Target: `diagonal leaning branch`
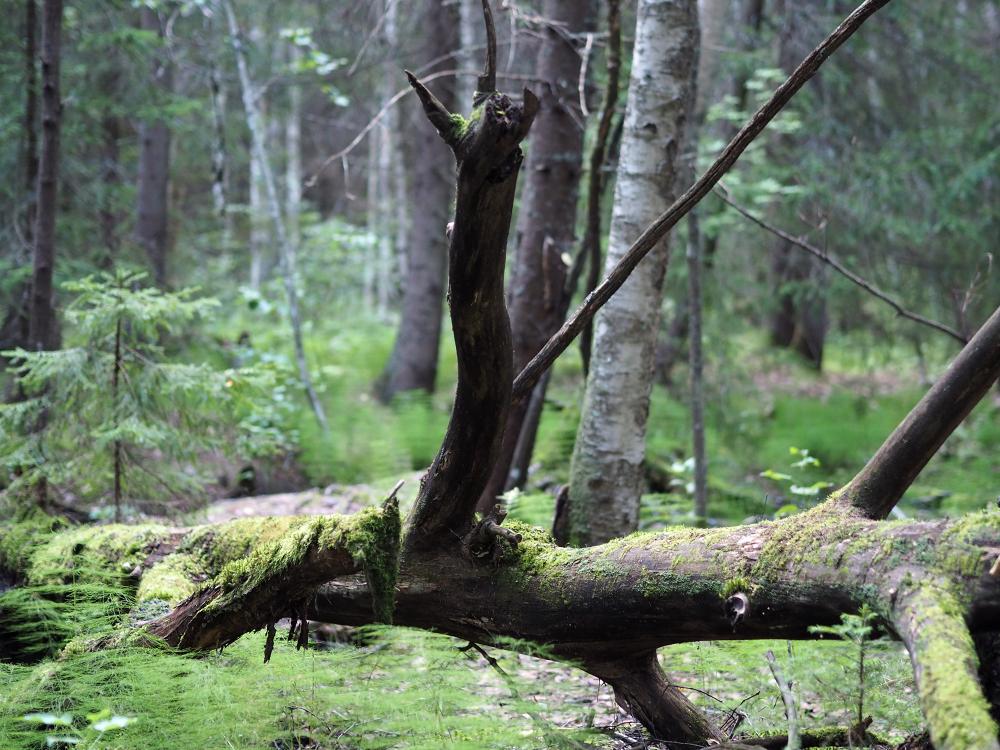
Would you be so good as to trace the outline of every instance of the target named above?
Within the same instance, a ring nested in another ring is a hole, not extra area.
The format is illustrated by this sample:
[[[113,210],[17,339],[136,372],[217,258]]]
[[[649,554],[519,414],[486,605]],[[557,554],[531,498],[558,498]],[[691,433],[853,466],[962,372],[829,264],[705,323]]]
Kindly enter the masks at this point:
[[[644,231],[602,283],[586,297],[582,305],[517,376],[513,386],[513,399],[526,398],[539,378],[582,330],[586,324],[622,285],[639,263],[666,234],[693,208],[705,197],[739,158],[744,151],[831,55],[862,26],[867,19],[890,0],[865,0],[818,46],[800,64],[791,75],[741,129],[705,173],[652,224]]]
[[[840,493],[839,500],[869,518],[885,518],[945,440],[978,403],[1000,376],[1000,308],[999,306],[951,363],[945,372],[886,440],[865,466]]]

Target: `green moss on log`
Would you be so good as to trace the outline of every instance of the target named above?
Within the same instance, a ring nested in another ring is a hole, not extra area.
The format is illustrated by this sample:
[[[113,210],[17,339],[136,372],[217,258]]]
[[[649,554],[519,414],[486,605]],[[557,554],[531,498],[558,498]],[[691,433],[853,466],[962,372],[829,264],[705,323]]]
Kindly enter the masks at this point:
[[[915,661],[917,665],[918,689],[934,746],[943,750],[978,748],[997,748],[997,727],[990,716],[989,707],[976,677],[977,663],[973,641],[964,621],[964,609],[953,591],[940,585],[924,583],[910,598],[908,605],[913,611],[913,638],[916,644]]]

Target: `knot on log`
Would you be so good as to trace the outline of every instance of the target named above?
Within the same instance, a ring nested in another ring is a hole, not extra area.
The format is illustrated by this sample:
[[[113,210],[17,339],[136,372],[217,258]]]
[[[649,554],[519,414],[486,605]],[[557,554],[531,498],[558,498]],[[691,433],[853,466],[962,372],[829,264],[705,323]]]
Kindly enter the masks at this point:
[[[502,526],[507,514],[506,509],[498,503],[490,513],[473,527],[466,539],[465,547],[470,558],[480,560],[489,557],[495,558],[497,551],[497,540],[502,538],[515,548],[522,540],[522,535]]]
[[[737,625],[749,617],[750,613],[750,606],[749,597],[744,592],[737,592],[726,599],[725,606],[726,614],[735,632]]]

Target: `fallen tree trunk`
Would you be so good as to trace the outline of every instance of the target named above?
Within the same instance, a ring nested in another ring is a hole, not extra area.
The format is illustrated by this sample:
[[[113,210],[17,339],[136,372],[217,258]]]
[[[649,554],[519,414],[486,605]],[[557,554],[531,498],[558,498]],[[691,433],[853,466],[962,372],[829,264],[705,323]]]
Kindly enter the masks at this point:
[[[866,603],[881,615],[881,627],[904,640],[913,660],[922,704],[937,748],[996,748],[996,728],[976,678],[977,658],[971,634],[989,635],[1000,621],[1000,578],[990,573],[1000,556],[1000,510],[984,511],[953,522],[881,522],[860,518],[835,497],[814,510],[780,521],[708,530],[686,528],[635,535],[593,548],[557,548],[543,531],[511,522],[508,529],[522,537],[518,544],[500,540],[497,554],[486,561],[473,559],[454,546],[406,555],[395,586],[394,623],[448,633],[477,643],[503,645],[506,637],[545,643],[554,655],[576,663],[614,686],[618,700],[658,736],[685,743],[718,737],[704,737],[706,721],[685,702],[677,702],[654,656],[657,646],[708,639],[811,638],[810,625],[834,624]],[[152,600],[183,601],[170,614],[145,625],[151,633],[183,648],[214,649],[286,616],[357,626],[385,619],[385,588],[392,580],[393,544],[398,538],[398,518],[392,506],[351,517],[256,519],[182,530],[153,527],[89,527],[53,534],[42,527],[37,533],[45,552],[24,559],[21,579],[42,580],[47,568],[31,568],[30,559],[49,560],[54,569],[73,570],[80,555],[98,554],[113,568],[131,553],[150,554],[133,572],[140,606]],[[359,573],[373,556],[379,561],[375,575]],[[191,580],[215,575],[200,586]]]

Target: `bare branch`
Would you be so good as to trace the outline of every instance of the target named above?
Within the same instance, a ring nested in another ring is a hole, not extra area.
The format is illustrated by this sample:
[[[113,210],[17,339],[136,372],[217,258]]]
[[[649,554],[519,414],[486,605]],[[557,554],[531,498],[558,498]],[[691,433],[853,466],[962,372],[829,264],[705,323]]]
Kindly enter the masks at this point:
[[[823,250],[807,242],[803,239],[792,235],[756,216],[729,198],[724,190],[717,188],[714,192],[721,200],[745,218],[763,229],[786,241],[804,250],[828,265],[850,281],[893,308],[898,315],[951,336],[964,345],[969,340],[959,332],[943,324],[907,310],[897,301],[846,267]]]
[[[525,398],[543,372],[549,367],[596,313],[621,286],[639,263],[679,220],[704,198],[735,163],[743,152],[832,54],[861,27],[866,20],[890,0],[866,0],[811,52],[772,96],[744,125],[711,166],[671,207],[643,232],[604,281],[589,295],[577,311],[548,342],[515,379],[513,389],[514,399]]]
[[[769,650],[766,653],[766,659],[772,675],[780,691],[785,710],[788,727],[788,733],[786,741],[786,750],[800,750],[802,746],[799,730],[798,714],[795,697],[790,684],[784,677],[776,661],[773,651]]]
[[[435,128],[443,140],[450,146],[454,146],[457,141],[455,136],[456,128],[452,115],[444,105],[416,77],[411,71],[405,70],[404,72],[410,84],[420,100],[427,118]]]

